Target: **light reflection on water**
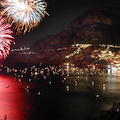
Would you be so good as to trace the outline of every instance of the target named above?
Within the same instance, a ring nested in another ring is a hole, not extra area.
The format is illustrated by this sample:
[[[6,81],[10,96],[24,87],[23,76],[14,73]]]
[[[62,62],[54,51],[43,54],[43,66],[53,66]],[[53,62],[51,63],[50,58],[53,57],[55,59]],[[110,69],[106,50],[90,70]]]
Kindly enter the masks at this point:
[[[45,120],[49,120],[47,118],[48,115],[49,119],[57,120],[61,119],[62,120],[70,119],[68,120],[85,120],[91,116],[94,117],[102,110],[107,110],[111,108],[114,101],[119,101],[120,99],[120,76],[113,76],[99,75],[87,76],[87,80],[85,76],[70,76],[66,79],[65,84],[70,86],[70,91],[67,91],[63,96],[59,96],[59,93],[52,96],[46,96],[42,98],[43,97],[36,97],[30,91],[30,93],[25,90],[26,86],[30,84],[30,87],[35,86],[31,83],[24,82],[17,80],[15,81],[13,77],[0,75],[0,119],[3,119],[6,114],[7,116],[7,120],[34,120],[35,116]],[[92,85],[91,89],[87,88],[87,85],[91,83],[93,81],[94,81],[94,85]],[[77,84],[75,86],[75,81],[73,80],[77,80]],[[103,89],[103,84],[105,84],[105,89]],[[96,95],[99,95],[99,98],[96,98]],[[6,85],[10,85],[7,88]]]
[[[86,76],[73,76],[69,77],[67,81],[70,86],[70,92],[72,92],[74,93],[70,96],[75,96],[67,99],[68,103],[68,105],[71,109],[69,110],[72,116],[77,117],[74,119],[79,120],[80,118],[84,120],[85,120],[91,116],[93,117],[94,116],[98,115],[101,110],[107,110],[111,108],[113,104],[114,101],[119,102],[120,102],[120,76],[116,76],[98,75],[93,75],[91,76],[87,76],[87,78],[86,80]],[[90,89],[86,87],[89,83],[91,86],[91,88]],[[74,80],[77,80],[77,86],[75,85]],[[99,98],[96,98],[97,95],[99,95]],[[94,85],[92,85],[92,83],[94,80]],[[104,85],[105,87],[102,86]]]
[[[29,105],[29,96],[26,96],[25,92],[24,91],[25,83],[14,82],[12,77],[8,76],[4,76],[0,75],[0,119],[3,119],[5,115],[7,115],[7,119],[10,120],[25,120],[25,118],[29,116],[28,111],[32,111],[32,107],[30,106]],[[9,85],[9,87],[7,86],[5,85]]]

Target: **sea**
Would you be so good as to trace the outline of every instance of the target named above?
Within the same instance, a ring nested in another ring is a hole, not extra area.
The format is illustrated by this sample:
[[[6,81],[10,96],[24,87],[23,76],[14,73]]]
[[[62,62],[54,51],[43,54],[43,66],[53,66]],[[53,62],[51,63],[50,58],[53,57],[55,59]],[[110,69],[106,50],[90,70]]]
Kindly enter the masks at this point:
[[[26,77],[16,77],[12,75],[6,74],[0,74],[0,120],[89,120],[96,117],[101,111],[105,111],[111,109],[114,102],[120,102],[120,77],[119,73],[115,75],[110,75],[102,73],[103,74],[89,74],[91,75],[85,74],[75,74],[69,75],[69,74],[65,77],[61,79],[61,83],[59,82],[45,81],[44,83],[38,82],[35,77],[34,81],[33,81]],[[56,78],[56,81],[59,79],[60,78]]]

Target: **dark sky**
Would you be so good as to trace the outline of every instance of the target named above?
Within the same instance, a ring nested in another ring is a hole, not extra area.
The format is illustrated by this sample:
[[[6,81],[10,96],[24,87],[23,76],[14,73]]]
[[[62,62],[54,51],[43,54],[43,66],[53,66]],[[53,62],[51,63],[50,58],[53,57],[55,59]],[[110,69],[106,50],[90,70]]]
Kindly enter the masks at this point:
[[[62,30],[64,30],[68,28],[72,20],[76,19],[79,16],[85,11],[88,10],[93,7],[111,6],[112,7],[120,7],[119,0],[45,0],[47,4],[48,5],[46,10],[50,15],[51,16],[46,16],[40,24],[39,26],[34,29],[29,33],[27,33],[24,35],[16,35],[15,33],[15,38],[16,46],[25,46],[29,47],[31,46],[37,41],[41,38],[47,35],[55,35],[61,31]]]

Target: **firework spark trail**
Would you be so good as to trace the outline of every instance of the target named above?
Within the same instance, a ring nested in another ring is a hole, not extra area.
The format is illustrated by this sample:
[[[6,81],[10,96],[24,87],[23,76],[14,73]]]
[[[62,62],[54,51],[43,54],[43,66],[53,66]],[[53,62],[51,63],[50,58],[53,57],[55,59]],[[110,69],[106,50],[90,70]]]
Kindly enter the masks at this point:
[[[9,55],[10,47],[12,42],[15,43],[13,41],[14,37],[12,35],[13,31],[9,28],[11,28],[11,25],[7,24],[5,24],[5,19],[0,16],[0,60],[7,57]]]
[[[28,32],[32,29],[39,25],[39,24],[43,19],[46,16],[44,15],[49,15],[46,11],[47,3],[43,0],[4,0],[0,3],[3,8],[2,13],[1,11],[1,15],[3,15],[6,19],[14,28],[17,32],[18,33],[22,33],[23,31],[24,35],[28,30]]]

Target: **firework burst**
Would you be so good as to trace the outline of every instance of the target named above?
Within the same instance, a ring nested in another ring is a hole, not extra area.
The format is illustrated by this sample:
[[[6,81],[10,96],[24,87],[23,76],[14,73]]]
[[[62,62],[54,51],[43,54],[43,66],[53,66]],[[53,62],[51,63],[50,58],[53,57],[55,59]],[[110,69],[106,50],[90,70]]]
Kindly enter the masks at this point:
[[[5,24],[5,18],[4,20],[1,16],[0,19],[0,60],[7,57],[9,54],[11,42],[12,44],[14,37],[12,35],[13,32],[12,31],[10,28],[11,28],[11,25],[7,24]]]
[[[47,4],[46,3],[44,0],[4,0],[1,2],[1,6],[3,7],[2,13],[1,11],[2,14],[6,19],[14,28],[17,32],[18,34],[23,32],[24,34],[39,25],[39,24],[43,19],[46,16],[44,15],[49,15],[46,11]]]

